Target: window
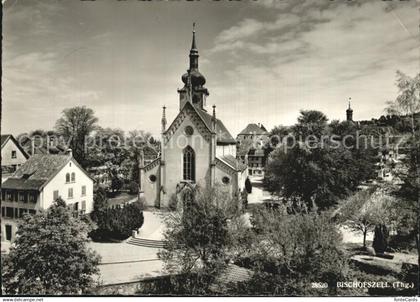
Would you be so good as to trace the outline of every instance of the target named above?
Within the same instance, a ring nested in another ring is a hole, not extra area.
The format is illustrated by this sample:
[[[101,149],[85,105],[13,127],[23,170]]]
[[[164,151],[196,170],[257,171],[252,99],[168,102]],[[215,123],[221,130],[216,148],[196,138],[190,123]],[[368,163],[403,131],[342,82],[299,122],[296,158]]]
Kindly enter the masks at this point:
[[[6,235],[6,240],[11,241],[12,239],[12,227],[11,225],[7,225],[6,223],[5,227]]]
[[[76,213],[79,209],[79,203],[77,202],[75,203],[74,204],[74,211],[76,211]]]
[[[156,182],[157,178],[156,175],[153,174],[149,176],[149,179],[152,183]]]
[[[17,151],[11,151],[11,158],[14,159],[17,157],[16,152]]]
[[[19,201],[20,201],[24,202],[26,199],[26,193],[22,192],[20,192],[19,195]]]
[[[82,201],[81,204],[81,213],[84,214],[86,213],[86,201]]]
[[[69,199],[73,198],[73,188],[69,188],[68,191],[68,197]]]
[[[34,210],[30,209],[29,211],[28,209],[29,214],[32,215],[36,214],[36,210]]]
[[[53,200],[56,201],[59,197],[59,192],[60,191],[56,190],[54,191],[53,192]]]
[[[1,207],[2,212],[1,213],[2,217],[6,216],[5,215],[5,207]]]
[[[222,183],[226,185],[230,183],[230,181],[229,177],[225,176],[222,178]]]
[[[75,172],[72,172],[71,175],[71,182],[75,182]]]
[[[81,195],[84,196],[86,195],[86,186],[82,186],[81,189]]]
[[[193,127],[188,125],[188,126],[185,127],[184,131],[187,136],[189,136],[193,135],[194,131]]]
[[[70,174],[68,173],[66,173],[66,183],[69,183],[70,181]]]
[[[13,218],[14,210],[12,207],[6,207],[6,217],[9,218]]]
[[[12,192],[8,191],[7,194],[7,200],[9,201],[13,201],[13,196]]]
[[[183,156],[183,179],[186,180],[195,181],[195,154],[193,149],[189,146],[188,146],[184,149]]]
[[[30,193],[29,196],[29,200],[32,202],[36,203],[36,194],[34,193]]]
[[[19,208],[19,217],[23,217],[24,214],[27,213],[27,209],[25,209],[21,208],[20,210]]]

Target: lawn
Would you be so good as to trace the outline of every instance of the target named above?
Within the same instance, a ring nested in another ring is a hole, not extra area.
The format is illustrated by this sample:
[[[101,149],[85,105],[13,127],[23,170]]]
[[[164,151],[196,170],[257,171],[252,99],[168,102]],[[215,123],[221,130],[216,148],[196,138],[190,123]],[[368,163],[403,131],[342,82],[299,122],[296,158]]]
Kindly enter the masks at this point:
[[[108,206],[110,207],[114,207],[118,205],[122,205],[126,203],[137,201],[137,195],[135,194],[129,194],[125,192],[120,192],[115,195],[116,196],[108,197]]]

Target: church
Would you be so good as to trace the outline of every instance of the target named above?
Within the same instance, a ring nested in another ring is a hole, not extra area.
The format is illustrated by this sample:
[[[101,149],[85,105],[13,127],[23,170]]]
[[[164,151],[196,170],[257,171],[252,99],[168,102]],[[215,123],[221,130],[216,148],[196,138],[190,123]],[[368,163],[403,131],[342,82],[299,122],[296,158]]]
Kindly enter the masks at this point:
[[[172,200],[176,199],[183,189],[188,187],[211,188],[216,186],[233,197],[239,196],[244,187],[245,181],[247,177],[248,169],[236,159],[236,142],[220,119],[216,118],[216,106],[212,106],[211,115],[206,108],[206,99],[209,95],[209,90],[205,88],[206,80],[199,70],[199,56],[196,44],[195,30],[193,28],[192,44],[189,56],[189,68],[186,73],[182,75],[183,88],[178,90],[179,96],[179,112],[171,124],[167,124],[165,105],[163,109],[161,123],[161,149],[160,156],[148,164],[144,164],[143,155],[139,160],[139,196],[144,201],[146,206],[152,206],[160,208],[169,208]]]

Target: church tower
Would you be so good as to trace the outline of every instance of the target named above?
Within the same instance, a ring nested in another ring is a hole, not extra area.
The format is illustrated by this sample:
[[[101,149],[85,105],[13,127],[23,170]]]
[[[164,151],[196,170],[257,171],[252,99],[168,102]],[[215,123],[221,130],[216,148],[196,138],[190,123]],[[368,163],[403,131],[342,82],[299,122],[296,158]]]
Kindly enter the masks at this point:
[[[184,87],[178,90],[180,97],[180,110],[182,109],[186,102],[190,102],[199,109],[204,110],[205,104],[205,99],[209,94],[208,90],[204,87],[206,80],[204,76],[199,72],[198,65],[198,60],[199,56],[198,51],[196,44],[195,29],[195,22],[193,25],[193,32],[192,43],[189,56],[189,68],[186,73],[182,76],[182,82],[184,83]]]
[[[351,98],[349,98],[349,102],[348,109],[346,111],[346,120],[350,122],[354,121],[353,120],[353,110],[352,110],[350,102],[351,102]]]

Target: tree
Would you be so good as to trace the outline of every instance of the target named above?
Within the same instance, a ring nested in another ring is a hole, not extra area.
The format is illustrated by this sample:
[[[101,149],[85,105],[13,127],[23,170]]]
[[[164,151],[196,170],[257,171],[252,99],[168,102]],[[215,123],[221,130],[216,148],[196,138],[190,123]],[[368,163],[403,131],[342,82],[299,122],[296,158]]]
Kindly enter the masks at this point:
[[[295,214],[286,214],[292,210],[285,209],[283,210],[264,210],[253,213],[252,223],[258,230],[253,238],[247,241],[251,244],[249,259],[249,267],[254,273],[252,280],[245,282],[239,290],[240,294],[292,296],[337,294],[337,281],[345,279],[347,271],[347,264],[343,252],[340,248],[341,236],[327,214],[318,214],[314,212],[302,212]],[[313,282],[328,282],[328,289],[318,289],[310,287]],[[256,221],[261,222],[256,225]]]
[[[310,134],[317,137],[320,138],[325,131],[327,126],[328,119],[325,114],[319,111],[313,110],[301,110],[300,113],[301,114],[298,118],[298,123],[294,126],[292,128],[294,134],[297,137],[307,138]]]
[[[131,236],[133,230],[139,229],[144,224],[143,207],[140,202],[132,202],[134,203],[127,204],[122,207],[110,208],[94,211],[91,216],[93,221],[97,224],[97,228],[90,233],[90,236],[96,240],[118,239],[121,240],[125,239]]]
[[[415,124],[414,117],[416,113],[420,111],[420,72],[414,77],[412,78],[408,76],[400,71],[396,71],[397,79],[396,83],[399,90],[399,94],[395,101],[388,102],[388,106],[386,110],[389,114],[404,115],[409,115],[411,119],[411,126],[413,135],[415,131]]]
[[[113,193],[118,192],[120,191],[123,186],[123,182],[119,176],[114,173],[112,174],[111,185],[111,189]]]
[[[302,198],[310,208],[315,202],[321,210],[326,209],[334,204],[340,199],[346,196],[349,192],[357,187],[359,181],[354,176],[350,151],[343,148],[331,148],[327,145],[323,148],[309,148],[303,144],[298,144],[289,150],[277,149],[272,152],[266,167],[265,176],[263,184],[272,194],[291,199]]]
[[[89,152],[86,155],[86,166],[99,166],[105,163],[110,166],[117,167],[119,168],[123,161],[128,157],[128,153],[127,149],[125,145],[125,135],[123,130],[116,128],[108,128],[96,127],[94,133],[88,137],[87,142],[88,142],[87,147]]]
[[[419,226],[420,208],[419,204],[420,196],[420,134],[416,133],[408,142],[408,153],[406,158],[404,161],[406,168],[400,175],[403,182],[400,188],[396,193],[399,198],[401,199],[399,203],[395,203],[394,209],[398,214],[395,218],[396,225],[399,233],[401,234],[408,235],[408,238],[414,238],[416,243],[417,252],[419,256],[418,261],[420,266],[420,241]]]
[[[105,189],[104,189],[100,187],[96,190],[94,198],[93,212],[104,210],[108,208],[108,205],[106,193]]]
[[[93,275],[97,274],[100,257],[85,245],[89,240],[87,235],[88,227],[83,221],[73,216],[71,211],[62,200],[58,199],[47,211],[38,213],[34,215],[25,215],[19,224],[15,243],[11,247],[10,252],[4,259],[2,274],[3,285],[7,294],[29,295],[47,295],[84,294],[94,283]]]
[[[94,111],[91,109],[83,106],[81,107],[76,107],[64,109],[62,113],[62,117],[59,118],[56,123],[56,128],[57,132],[61,135],[68,141],[73,152],[73,156],[80,164],[84,166],[86,164],[85,161],[86,156],[85,151],[85,140],[96,127],[98,119],[94,115]]]
[[[355,123],[333,121],[328,125],[328,119],[321,111],[302,111],[297,124],[292,127],[295,136],[299,136],[306,141],[287,142],[272,152],[268,160],[263,185],[273,194],[290,199],[302,198],[310,208],[314,201],[321,210],[327,209],[356,189],[360,183],[372,177],[375,171],[375,157],[377,152],[367,144],[358,145],[358,127]],[[309,140],[311,135],[315,140]]]
[[[229,249],[235,241],[229,229],[229,221],[235,220],[238,216],[237,200],[229,198],[227,194],[216,188],[203,190],[197,189],[187,191],[184,195],[182,212],[173,212],[166,221],[167,229],[165,234],[166,246],[159,254],[159,258],[165,262],[165,269],[170,273],[182,276],[171,280],[170,288],[164,289],[173,294],[190,294],[195,295],[208,293],[211,285],[226,266],[229,258]]]
[[[366,237],[368,232],[374,229],[377,224],[389,224],[391,215],[390,213],[391,207],[395,201],[393,198],[380,192],[374,192],[375,188],[371,189],[360,191],[356,193],[344,201],[340,209],[340,218],[341,222],[352,230],[363,234],[363,248],[366,248]]]

